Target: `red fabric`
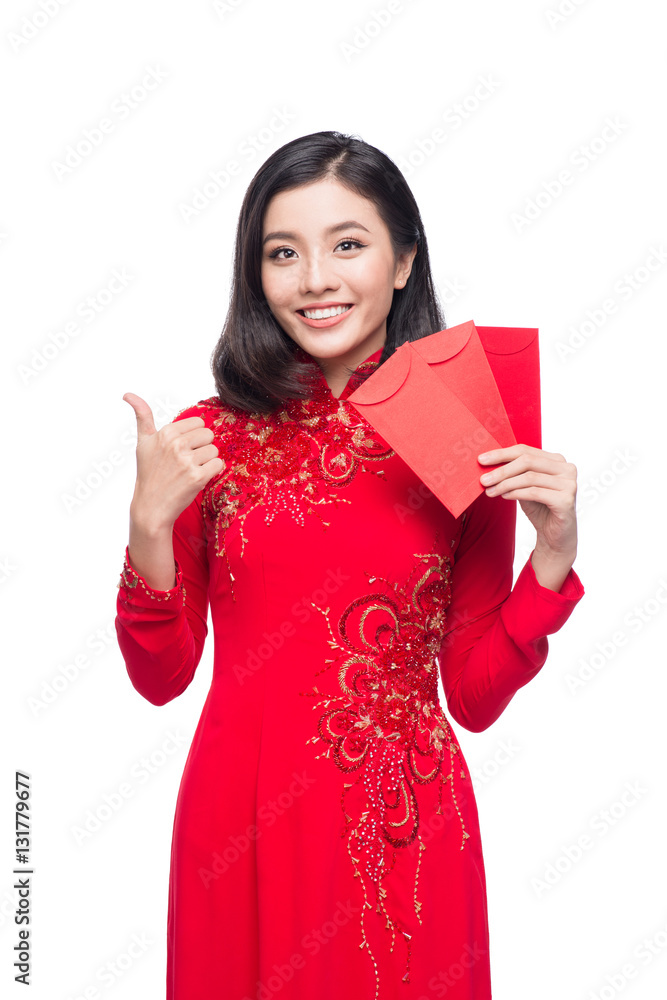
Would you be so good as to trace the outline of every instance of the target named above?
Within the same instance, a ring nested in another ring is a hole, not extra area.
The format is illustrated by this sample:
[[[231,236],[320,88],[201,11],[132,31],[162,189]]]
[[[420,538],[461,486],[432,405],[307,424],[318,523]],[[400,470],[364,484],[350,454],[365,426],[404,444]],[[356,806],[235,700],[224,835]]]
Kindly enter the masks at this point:
[[[439,669],[450,715],[461,726],[476,731],[486,729],[545,662],[548,635],[561,627],[585,591],[573,570],[558,594],[540,586],[528,561],[511,590],[517,501],[482,495],[456,521],[345,399],[359,382],[354,374],[337,400],[320,374],[313,401],[290,400],[280,413],[262,417],[222,407],[214,397],[186,409],[176,419],[198,414],[214,429],[225,467],[180,516],[173,528],[177,581],[172,591],[152,591],[131,567],[127,548],[117,601],[116,631],[131,683],[152,704],[161,705],[180,695],[194,676],[206,638],[209,603],[214,645],[213,678],[187,759],[176,805],[169,887],[167,1000],[206,1000],[219,995],[238,1000],[341,1000],[409,1000],[445,996],[451,1000],[487,1000],[491,997],[486,885],[478,816],[469,770],[436,690]],[[356,372],[378,363],[379,349]]]

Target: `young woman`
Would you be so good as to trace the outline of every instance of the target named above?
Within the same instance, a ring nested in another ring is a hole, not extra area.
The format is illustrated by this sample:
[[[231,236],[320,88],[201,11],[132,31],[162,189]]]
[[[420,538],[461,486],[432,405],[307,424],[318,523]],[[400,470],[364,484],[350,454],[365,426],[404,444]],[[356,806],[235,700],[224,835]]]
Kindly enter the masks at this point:
[[[446,328],[433,289],[427,244],[418,208],[401,172],[384,153],[354,137],[323,131],[289,142],[267,159],[248,187],[239,218],[230,309],[212,360],[217,394],[190,407],[157,432],[147,402],[128,392],[138,425],[137,478],[117,605],[117,636],[134,688],[156,706],[176,698],[190,684],[203,651],[209,606],[214,633],[214,675],[185,766],[176,808],[169,892],[167,1000],[256,999],[487,1000],[491,995],[485,876],[478,818],[469,769],[437,695],[439,669],[451,718],[470,731],[485,730],[546,661],[548,635],[562,627],[584,592],[572,565],[576,552],[576,469],[559,454],[520,444],[487,454],[486,464],[502,464],[483,481],[486,491],[456,520],[350,404],[347,397],[402,344]],[[537,529],[535,547],[512,589],[516,501]],[[407,502],[419,488],[424,502],[412,511]]]

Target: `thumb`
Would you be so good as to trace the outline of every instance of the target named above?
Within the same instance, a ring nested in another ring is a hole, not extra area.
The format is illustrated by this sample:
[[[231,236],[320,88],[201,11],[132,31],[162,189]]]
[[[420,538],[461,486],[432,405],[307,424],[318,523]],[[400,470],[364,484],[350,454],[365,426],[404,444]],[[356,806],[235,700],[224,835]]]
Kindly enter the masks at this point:
[[[156,433],[156,429],[151,408],[147,402],[137,395],[132,393],[126,393],[122,398],[131,405],[135,413],[137,424],[137,434],[139,439]]]

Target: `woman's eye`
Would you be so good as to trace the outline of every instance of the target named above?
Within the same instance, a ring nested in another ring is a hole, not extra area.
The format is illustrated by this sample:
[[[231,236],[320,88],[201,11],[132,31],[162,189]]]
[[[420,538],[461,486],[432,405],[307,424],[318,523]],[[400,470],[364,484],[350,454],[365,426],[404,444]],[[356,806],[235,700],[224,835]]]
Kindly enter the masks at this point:
[[[279,255],[286,254],[295,254],[294,249],[283,247],[281,248],[277,248],[269,253],[268,255],[270,259],[278,259],[289,260],[294,258],[289,256],[287,257]],[[366,245],[355,239],[346,239],[341,241],[335,246],[342,247],[345,252],[351,249],[363,248]]]
[[[347,245],[347,246],[354,245],[354,248],[359,248],[365,246],[360,241],[353,239],[347,239],[339,242],[338,246]]]
[[[279,254],[286,252],[287,253],[294,253],[294,251],[289,248],[278,248],[273,251],[269,253],[269,257],[273,259],[273,258],[277,258]],[[283,259],[291,259],[289,258],[280,258]]]

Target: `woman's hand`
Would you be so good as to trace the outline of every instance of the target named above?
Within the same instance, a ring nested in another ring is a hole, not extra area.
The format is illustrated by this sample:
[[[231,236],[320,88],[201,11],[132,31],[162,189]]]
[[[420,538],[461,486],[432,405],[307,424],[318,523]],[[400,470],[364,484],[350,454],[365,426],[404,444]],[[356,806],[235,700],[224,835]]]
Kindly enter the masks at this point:
[[[212,443],[214,434],[201,417],[190,417],[167,424],[157,432],[150,405],[134,393],[126,393],[123,397],[134,409],[137,422],[137,478],[131,506],[131,519],[151,532],[170,531],[176,519],[212,477],[220,472],[224,466],[216,445]]]
[[[536,529],[537,539],[531,561],[540,584],[554,590],[559,590],[575,558],[577,549],[577,528],[575,506],[577,483],[577,468],[571,463],[567,462],[562,454],[549,452],[527,445],[518,443],[507,448],[497,449],[477,456],[480,464],[506,463],[498,468],[479,477],[487,495],[518,499],[522,509]]]

